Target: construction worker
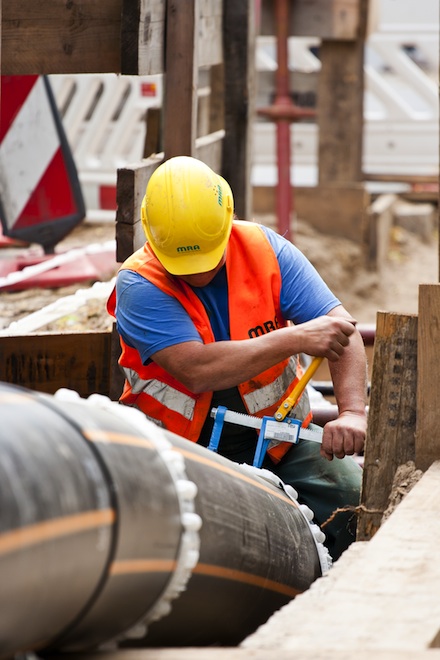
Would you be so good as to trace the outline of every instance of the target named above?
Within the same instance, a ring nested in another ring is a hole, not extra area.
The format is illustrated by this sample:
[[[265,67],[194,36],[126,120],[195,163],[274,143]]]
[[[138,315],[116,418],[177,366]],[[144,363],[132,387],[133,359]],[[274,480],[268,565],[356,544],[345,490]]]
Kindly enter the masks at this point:
[[[207,447],[213,424],[211,409],[220,405],[252,416],[272,415],[298,382],[299,353],[328,359],[340,416],[325,425],[321,444],[301,439],[298,444],[279,443],[268,450],[263,465],[297,490],[300,500],[311,508],[319,525],[334,517],[325,527],[326,544],[334,561],[355,537],[356,514],[352,511],[359,503],[361,469],[351,456],[363,450],[366,431],[366,360],[363,342],[352,316],[346,311],[299,249],[265,226],[234,219],[233,194],[227,182],[199,160],[185,156],[168,159],[158,167],[149,180],[140,215],[148,242],[125,261],[117,276],[116,286],[108,302],[108,312],[115,316],[122,349],[120,360],[126,379],[120,402],[140,408],[154,423]],[[224,423],[218,453],[236,462],[252,464],[257,440],[257,431],[240,425]],[[306,391],[292,411],[306,425],[312,420]],[[335,510],[346,509],[333,516]]]

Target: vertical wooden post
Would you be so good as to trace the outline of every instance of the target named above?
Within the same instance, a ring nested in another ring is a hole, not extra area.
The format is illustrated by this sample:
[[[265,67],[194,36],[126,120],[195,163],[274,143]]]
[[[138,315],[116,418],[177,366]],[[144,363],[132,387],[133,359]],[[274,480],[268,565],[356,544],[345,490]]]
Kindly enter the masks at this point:
[[[359,32],[356,41],[323,40],[320,49],[320,57],[322,66],[318,82],[318,97],[317,102],[319,134],[319,185],[362,181],[364,74],[364,53],[367,25],[369,0],[360,0]]]
[[[361,503],[364,509],[360,514],[358,521],[357,540],[369,540],[379,528],[383,512],[387,506],[393,479],[397,467],[415,458],[416,404],[417,370],[417,316],[378,312],[377,319],[367,438],[365,450]]]
[[[440,284],[427,284],[419,286],[419,317],[418,350],[417,425],[416,433],[415,456],[416,467],[424,471],[428,469],[432,463],[440,458],[440,316]]]
[[[197,41],[199,14],[199,0],[167,0],[166,32],[166,45],[163,110],[163,135],[165,159],[179,155],[194,156],[197,125],[197,79],[198,73],[197,50]]]
[[[254,9],[255,0],[238,0],[224,1],[223,27],[224,61],[225,136],[223,141],[222,174],[233,189],[236,214],[242,219],[249,219],[251,211],[251,182],[252,124],[255,97],[254,84],[255,22]]]

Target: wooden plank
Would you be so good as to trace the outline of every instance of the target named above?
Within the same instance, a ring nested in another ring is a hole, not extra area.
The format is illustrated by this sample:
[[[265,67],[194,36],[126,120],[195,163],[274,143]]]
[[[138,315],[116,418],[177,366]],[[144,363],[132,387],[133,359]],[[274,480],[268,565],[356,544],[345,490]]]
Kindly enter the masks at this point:
[[[327,657],[329,650],[344,653],[350,650],[353,658],[358,657],[356,649],[369,650],[372,658],[379,652],[412,652],[415,659],[428,648],[436,648],[440,623],[440,601],[436,588],[440,581],[440,564],[436,560],[440,539],[440,526],[437,522],[440,516],[440,463],[436,462],[406,496],[371,541],[352,544],[325,577],[318,579],[309,590],[298,596],[275,614],[241,645],[248,650],[265,650],[270,655],[276,648],[276,657],[280,657],[279,651],[289,651],[292,658],[297,658],[297,652],[315,652],[317,657]]]
[[[393,214],[394,207],[398,197],[394,194],[389,193],[381,195],[370,205],[367,211],[366,252],[366,267],[380,273],[387,261],[390,238],[390,234],[394,219]]]
[[[122,0],[121,43],[121,73],[135,75],[148,75],[164,72],[164,44],[166,0]]]
[[[196,139],[196,150],[195,154],[197,158],[201,160],[218,173],[221,171],[223,143],[225,132],[223,129]]]
[[[158,107],[148,107],[146,113],[146,132],[143,153],[143,158],[148,158],[162,151],[162,133],[161,129],[162,123],[162,109]]]
[[[292,204],[294,193],[296,213],[300,219],[308,222],[318,230],[331,235],[345,237],[364,245],[366,240],[367,220],[367,212],[370,202],[370,196],[362,183],[354,183],[346,182],[345,184],[333,185],[320,185],[316,187],[296,187],[292,193]],[[252,189],[254,213],[274,213],[276,188],[268,187],[256,187]]]
[[[396,469],[408,461],[414,461],[415,455],[417,365],[417,316],[378,312],[377,319],[369,409],[367,437],[365,449],[361,504],[364,509],[360,514],[358,519],[357,540],[368,540],[376,533],[380,526],[383,513],[387,506]]]
[[[197,75],[198,69],[196,39],[198,32],[199,0],[167,0],[166,59],[165,65],[166,69],[164,84],[163,124],[164,136],[164,150],[166,159],[179,155],[194,155],[197,124]]]
[[[199,0],[199,25],[197,42],[198,56],[198,67],[208,67],[219,64],[223,61],[223,41],[222,36],[223,4],[223,0]]]
[[[121,263],[145,242],[145,238],[140,219],[140,210],[147,183],[151,175],[163,161],[163,154],[157,154],[141,162],[118,169],[117,178],[116,246],[116,260]]]
[[[320,48],[321,71],[318,80],[317,112],[319,133],[318,160],[319,164],[319,184],[323,185],[335,182],[362,181],[363,127],[363,86],[364,82],[363,63],[363,44],[357,42],[323,41]]]
[[[15,75],[67,73],[88,73],[121,72],[121,24],[122,0],[87,0],[63,2],[56,0],[45,0],[39,3],[32,0],[7,0],[3,2],[2,19],[2,51],[1,62],[3,75]]]
[[[228,647],[190,648],[165,648],[126,650],[104,651],[99,652],[69,653],[69,660],[267,660],[271,658],[271,654],[267,650],[249,649],[237,647]],[[329,649],[323,652],[312,650],[299,650],[295,652],[294,660],[354,660],[371,660],[371,651],[365,651],[361,646],[357,648],[341,649],[336,651]],[[397,651],[379,649],[374,652],[374,660],[440,660],[440,651],[431,650],[417,652],[417,659],[412,651],[401,650]],[[273,649],[276,654],[276,660],[293,660],[291,652],[278,650],[275,641]],[[52,652],[51,656],[52,660],[65,660],[65,655]]]
[[[362,181],[363,139],[364,114],[363,110],[364,88],[364,53],[368,16],[368,0],[359,0],[360,16],[357,38],[354,42],[333,41],[323,40],[320,47],[321,70],[318,80],[317,114],[319,133],[318,157],[319,167],[319,185],[327,184]]]
[[[38,391],[53,394],[60,388],[74,389],[83,397],[98,393],[109,396],[110,341],[111,332],[84,332],[68,334],[33,334],[25,336],[10,336],[0,338],[0,380]]]
[[[360,16],[360,0],[291,0],[289,4],[289,35],[294,36],[311,36],[320,37],[324,39],[355,40],[358,35]],[[276,33],[274,19],[273,0],[262,0],[261,15],[261,35],[272,35]]]
[[[223,62],[210,68],[210,86],[211,92],[210,97],[210,117],[209,117],[210,133],[224,128],[224,109],[225,105],[224,92],[224,64]]]
[[[432,462],[440,458],[440,445],[439,441],[440,425],[440,290],[440,284],[424,285],[419,286],[419,319],[418,342],[418,376],[417,399],[417,425],[415,449],[415,460],[418,468],[426,470]]]
[[[235,213],[242,219],[250,219],[252,201],[251,180],[252,134],[252,121],[254,113],[255,93],[255,66],[254,62],[255,40],[255,27],[254,0],[236,0],[224,3],[224,90],[225,136],[223,148],[223,164],[221,174],[229,183],[234,194]]]
[[[347,184],[312,187],[296,187],[292,192],[295,196],[295,206],[298,217],[308,222],[319,230],[330,234],[344,236],[363,244],[366,240],[367,224],[367,213],[370,202],[370,197],[363,184],[346,182]],[[272,186],[256,186],[252,188],[253,204],[253,213],[274,213],[276,189]],[[333,209],[330,215],[328,209]]]

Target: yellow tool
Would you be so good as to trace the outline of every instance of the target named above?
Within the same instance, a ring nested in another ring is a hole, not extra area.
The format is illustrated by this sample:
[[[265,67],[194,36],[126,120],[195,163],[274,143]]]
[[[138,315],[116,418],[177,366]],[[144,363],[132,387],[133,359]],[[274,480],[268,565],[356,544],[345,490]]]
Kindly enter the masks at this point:
[[[282,421],[292,409],[295,405],[306,386],[320,365],[323,359],[322,357],[314,357],[301,378],[294,388],[289,396],[284,400],[275,413],[274,417],[276,421]]]
[[[254,467],[261,468],[268,447],[271,441],[297,443],[301,439],[311,440],[318,443],[322,442],[322,429],[306,429],[301,427],[301,420],[290,418],[283,421],[295,404],[320,364],[324,358],[315,357],[310,364],[290,395],[282,403],[273,417],[267,416],[260,418],[245,414],[232,411],[223,406],[211,409],[211,416],[215,418],[208,449],[217,453],[224,422],[232,423],[241,425],[259,430],[259,434],[253,462]]]

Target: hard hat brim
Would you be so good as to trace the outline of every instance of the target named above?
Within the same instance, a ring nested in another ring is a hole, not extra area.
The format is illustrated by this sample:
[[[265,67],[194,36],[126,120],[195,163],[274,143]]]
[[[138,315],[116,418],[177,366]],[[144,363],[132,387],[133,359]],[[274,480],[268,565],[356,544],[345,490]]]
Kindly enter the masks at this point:
[[[223,243],[208,253],[201,253],[189,251],[189,253],[181,253],[175,257],[171,257],[162,253],[151,243],[149,243],[151,248],[158,259],[165,269],[171,274],[176,276],[180,276],[198,274],[208,272],[215,269],[220,262],[225,251],[229,238],[229,231]]]

